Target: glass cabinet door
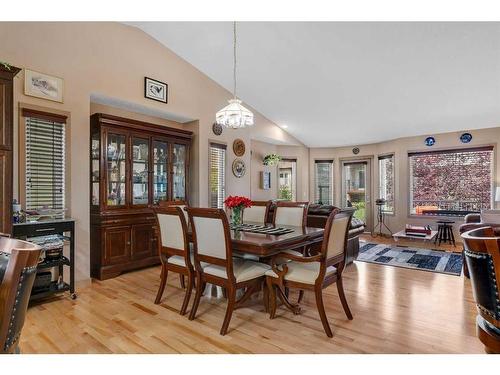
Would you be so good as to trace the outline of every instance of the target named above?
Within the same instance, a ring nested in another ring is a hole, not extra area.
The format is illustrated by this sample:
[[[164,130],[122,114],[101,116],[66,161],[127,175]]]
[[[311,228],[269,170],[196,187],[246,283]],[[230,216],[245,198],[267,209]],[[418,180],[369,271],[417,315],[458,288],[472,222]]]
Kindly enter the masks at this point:
[[[106,196],[108,206],[121,206],[126,204],[126,136],[122,134],[107,133],[107,146],[106,150],[107,154],[107,187]]]
[[[168,176],[168,143],[166,142],[154,140],[153,143],[153,200],[155,204],[162,200],[167,200]]]
[[[132,150],[133,154],[132,163],[132,203],[135,205],[144,205],[148,204],[149,198],[149,139],[145,138],[132,137]]]
[[[91,171],[92,200],[91,205],[99,205],[100,193],[99,187],[100,173],[100,133],[97,131],[92,134],[91,141]]]
[[[186,145],[180,144],[174,144],[172,153],[173,181],[172,200],[185,200],[186,196],[186,149],[187,149]]]

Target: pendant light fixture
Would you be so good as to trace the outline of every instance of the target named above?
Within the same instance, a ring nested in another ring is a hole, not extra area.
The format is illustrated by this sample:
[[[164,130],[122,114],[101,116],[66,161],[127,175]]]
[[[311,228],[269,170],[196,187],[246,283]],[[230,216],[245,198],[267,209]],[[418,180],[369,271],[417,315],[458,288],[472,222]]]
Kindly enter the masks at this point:
[[[238,129],[254,125],[254,118],[253,113],[242,105],[241,104],[241,100],[237,99],[236,92],[236,61],[237,63],[236,54],[236,22],[233,22],[233,56],[234,60],[233,65],[233,98],[228,101],[228,105],[216,113],[216,122],[222,126],[234,129]]]

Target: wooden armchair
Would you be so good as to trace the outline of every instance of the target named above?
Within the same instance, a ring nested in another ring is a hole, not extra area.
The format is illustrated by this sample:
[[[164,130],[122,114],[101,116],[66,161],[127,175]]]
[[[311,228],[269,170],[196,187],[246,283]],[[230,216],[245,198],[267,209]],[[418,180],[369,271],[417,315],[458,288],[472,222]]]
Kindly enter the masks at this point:
[[[181,275],[181,284],[184,284],[184,276],[187,276],[187,287],[183,303],[180,312],[181,316],[185,314],[190,298],[194,284],[195,275],[187,232],[187,226],[184,211],[180,206],[167,206],[155,209],[158,232],[158,246],[159,254],[162,265],[160,284],[154,304],[159,304],[167,281],[168,273],[170,271]]]
[[[500,353],[500,301],[499,297],[500,285],[500,228],[485,227],[474,229],[461,234],[464,244],[464,253],[470,277],[474,299],[476,303],[478,314],[476,320],[478,337],[485,347],[486,353]]]
[[[348,233],[351,219],[351,213],[334,210],[330,215],[327,221],[320,253],[313,256],[298,256],[288,253],[280,253],[277,257],[291,260],[291,262],[277,265],[274,257],[271,263],[273,269],[266,273],[266,281],[269,292],[269,307],[271,320],[275,317],[276,309],[276,293],[285,304],[296,312],[298,308],[288,302],[284,288],[297,288],[301,290],[313,290],[315,294],[317,307],[325,332],[329,338],[333,336],[324,308],[322,293],[323,289],[336,282],[339,295],[343,308],[349,320],[353,319],[352,315],[347,303],[342,282],[342,274],[346,261],[346,253]]]
[[[223,324],[220,331],[221,336],[226,334],[233,311],[249,298],[253,293],[261,290],[265,273],[270,269],[269,265],[239,258],[233,258],[230,228],[227,216],[223,209],[197,208],[187,208],[192,228],[194,247],[194,261],[196,272],[196,294],[189,318],[191,321],[195,318],[201,297],[203,283],[210,283],[225,288],[228,302],[227,308]],[[246,288],[245,292],[240,299],[236,301],[236,290]]]
[[[39,246],[33,244],[25,241],[0,237],[0,349],[0,353],[19,353],[18,344],[25,318],[30,296],[34,281],[41,250]]]

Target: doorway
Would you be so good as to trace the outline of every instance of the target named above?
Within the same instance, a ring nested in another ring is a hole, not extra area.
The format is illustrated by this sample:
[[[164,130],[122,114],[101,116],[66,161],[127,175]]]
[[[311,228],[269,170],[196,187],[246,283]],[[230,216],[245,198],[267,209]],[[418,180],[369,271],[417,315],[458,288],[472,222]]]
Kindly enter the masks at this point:
[[[297,170],[296,172],[297,163],[297,159],[282,159],[278,164],[278,176],[279,180],[278,193],[278,199],[282,200],[291,201],[296,201]]]
[[[343,208],[348,207],[353,207],[355,210],[353,217],[357,218],[365,222],[367,231],[372,231],[371,198],[371,159],[361,159],[357,160],[342,161],[341,165],[342,171],[342,190],[341,203]]]

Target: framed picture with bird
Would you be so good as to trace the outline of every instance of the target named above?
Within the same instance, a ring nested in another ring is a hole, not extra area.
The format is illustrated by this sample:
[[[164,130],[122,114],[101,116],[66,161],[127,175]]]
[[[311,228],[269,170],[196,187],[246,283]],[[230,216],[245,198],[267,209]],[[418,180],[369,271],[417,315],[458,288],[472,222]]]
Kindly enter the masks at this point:
[[[145,92],[144,94],[146,98],[162,102],[167,104],[168,90],[168,84],[153,79],[145,76]]]

